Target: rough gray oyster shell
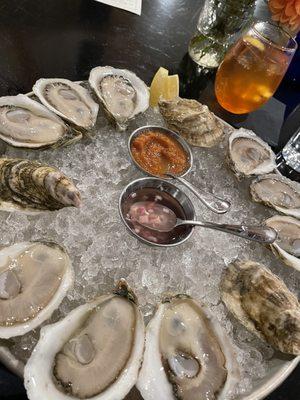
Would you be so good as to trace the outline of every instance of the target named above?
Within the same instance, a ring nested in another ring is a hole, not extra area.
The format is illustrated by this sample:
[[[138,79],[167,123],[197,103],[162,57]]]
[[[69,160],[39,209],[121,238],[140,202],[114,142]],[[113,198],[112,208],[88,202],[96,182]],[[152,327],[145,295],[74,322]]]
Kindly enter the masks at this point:
[[[49,110],[43,105],[38,102],[31,99],[27,96],[20,94],[16,96],[8,96],[0,98],[0,139],[12,146],[32,149],[53,148],[71,144],[81,139],[82,134],[72,129],[62,121],[59,117]]]
[[[146,111],[149,106],[149,92],[148,88],[143,81],[132,72],[124,69],[119,69],[107,66],[105,67],[97,67],[91,70],[89,78],[89,83],[101,102],[110,120],[114,122],[118,129],[122,131],[126,130],[129,122],[132,119],[138,114]]]
[[[274,174],[267,175],[264,175],[257,178],[250,184],[250,192],[253,200],[257,202],[265,204],[284,214],[300,218],[300,184],[280,175]]]
[[[239,372],[234,351],[229,340],[219,324],[202,306],[193,299],[185,295],[170,296],[160,304],[154,316],[148,325],[146,333],[146,343],[143,363],[138,379],[137,386],[145,400],[163,399],[168,400],[183,399],[187,400],[200,399],[227,399],[232,392],[239,378]]]
[[[14,211],[35,212],[45,210],[57,210],[69,206],[79,207],[81,203],[81,198],[80,193],[71,180],[57,169],[34,161],[22,159],[18,159],[0,158],[0,210],[9,211]]]
[[[53,312],[59,305],[65,296],[69,288],[73,285],[74,277],[73,271],[69,257],[65,249],[53,242],[40,241],[38,242],[22,242],[0,249],[0,338],[9,338],[22,335],[37,327],[44,321],[50,317]]]
[[[276,168],[275,155],[270,146],[261,139],[252,131],[241,128],[235,131],[228,137],[228,149],[227,156],[228,164],[239,179],[246,177],[261,175],[273,172]]]
[[[33,92],[46,107],[64,119],[78,127],[85,130],[90,129],[95,125],[98,113],[99,106],[92,98],[88,91],[78,83],[73,82],[66,79],[53,78],[51,79],[39,79],[33,87]]]
[[[60,400],[77,399],[109,400],[116,399],[123,399],[135,384],[138,376],[144,349],[144,339],[145,335],[143,317],[135,302],[135,297],[128,287],[125,281],[121,281],[116,291],[112,294],[102,296],[75,309],[59,322],[42,328],[39,341],[25,367],[24,380],[28,398],[32,400],[39,400],[43,398]]]
[[[267,342],[276,349],[284,353],[296,355],[300,355],[300,305],[295,295],[291,293],[282,280],[281,280],[262,265],[253,261],[236,261],[230,264],[224,275],[221,284],[221,295],[223,301],[231,313],[248,329]]]
[[[267,226],[271,227],[277,231],[277,238],[275,242],[269,245],[274,255],[283,261],[287,265],[292,267],[299,271],[300,271],[300,221],[292,217],[276,215],[266,220],[265,223]]]
[[[168,101],[166,100],[159,100],[159,110],[169,128],[180,134],[192,145],[200,147],[211,147],[216,145],[222,140],[224,133],[224,128],[221,123],[208,108],[207,106],[202,104],[195,100],[180,98]]]

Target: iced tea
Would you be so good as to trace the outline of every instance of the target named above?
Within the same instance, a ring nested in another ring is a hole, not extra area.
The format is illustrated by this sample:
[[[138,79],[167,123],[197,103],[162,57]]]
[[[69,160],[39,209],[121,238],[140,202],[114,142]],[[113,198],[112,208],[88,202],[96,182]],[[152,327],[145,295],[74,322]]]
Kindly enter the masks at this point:
[[[222,107],[231,112],[237,114],[241,114],[250,112],[258,108],[268,100],[273,95],[280,83],[288,67],[297,46],[295,41],[289,37],[283,37],[286,33],[276,26],[266,23],[261,22],[256,24],[229,50],[219,68],[217,73],[215,85],[215,90],[218,101]],[[270,34],[271,29],[276,29],[276,35],[269,39],[259,32],[258,28],[266,24],[270,25],[266,31]],[[279,44],[273,43],[274,37]],[[285,39],[285,47],[283,45]]]

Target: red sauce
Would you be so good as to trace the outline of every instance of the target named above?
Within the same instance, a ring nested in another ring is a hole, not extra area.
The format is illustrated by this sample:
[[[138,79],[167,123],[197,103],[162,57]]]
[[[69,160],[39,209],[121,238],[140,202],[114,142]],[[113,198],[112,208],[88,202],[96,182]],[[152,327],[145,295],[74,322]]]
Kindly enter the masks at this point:
[[[167,135],[160,132],[153,131],[149,131],[139,135],[132,141],[131,150],[133,157],[140,166],[152,175],[163,176],[167,171],[176,175],[180,175],[185,172],[189,165],[189,160],[186,152],[178,141],[170,136]]]

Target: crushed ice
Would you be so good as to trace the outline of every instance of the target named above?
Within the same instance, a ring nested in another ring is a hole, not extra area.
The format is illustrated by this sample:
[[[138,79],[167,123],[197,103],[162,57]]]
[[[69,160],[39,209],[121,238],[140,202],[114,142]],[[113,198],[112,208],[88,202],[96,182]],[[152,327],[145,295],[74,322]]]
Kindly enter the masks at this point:
[[[53,240],[64,245],[70,254],[76,274],[76,285],[50,320],[56,321],[76,306],[98,295],[111,291],[114,282],[123,277],[134,288],[147,322],[163,292],[187,293],[206,304],[227,331],[236,347],[237,357],[242,369],[242,378],[238,390],[240,395],[251,389],[254,380],[264,377],[274,363],[272,359],[273,350],[256,338],[233,320],[220,300],[218,286],[222,272],[227,264],[235,257],[250,258],[268,266],[285,281],[289,288],[295,292],[299,284],[295,272],[275,259],[271,252],[259,244],[211,230],[198,228],[187,242],[177,247],[164,249],[151,247],[141,243],[127,233],[118,214],[118,201],[120,193],[126,184],[143,175],[131,163],[127,150],[127,140],[131,131],[139,126],[150,124],[163,124],[160,115],[153,110],[149,110],[132,123],[128,133],[118,133],[109,125],[101,113],[92,137],[72,146],[58,150],[32,151],[19,150],[7,147],[3,155],[9,157],[33,158],[57,167],[73,179],[82,194],[83,204],[82,209],[66,208],[59,211],[27,216],[19,213],[0,213],[1,243],[7,245],[20,241],[43,239]],[[238,222],[259,223],[274,213],[262,205],[251,202],[248,192],[249,181],[238,182],[224,162],[224,148],[220,146],[213,149],[193,148],[194,165],[189,177],[192,182],[231,200],[232,208],[228,215],[215,215],[198,202],[193,195],[182,188],[194,202],[198,218],[220,222]],[[39,330],[8,342],[10,349],[19,359],[26,360],[37,341]]]

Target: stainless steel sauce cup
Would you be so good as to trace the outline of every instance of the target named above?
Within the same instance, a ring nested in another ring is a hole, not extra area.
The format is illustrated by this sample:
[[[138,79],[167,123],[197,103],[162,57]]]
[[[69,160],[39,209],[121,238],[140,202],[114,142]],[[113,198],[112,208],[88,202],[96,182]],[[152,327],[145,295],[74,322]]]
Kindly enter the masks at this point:
[[[195,212],[194,207],[190,199],[186,195],[186,194],[177,187],[169,182],[158,178],[151,178],[147,177],[136,180],[128,184],[121,193],[119,200],[119,213],[124,224],[130,233],[141,241],[151,246],[170,247],[178,245],[186,241],[192,234],[194,230],[194,226],[185,226],[186,229],[174,231],[176,237],[169,243],[156,243],[140,236],[131,225],[127,217],[126,203],[132,198],[132,195],[141,190],[147,188],[157,190],[161,193],[165,193],[173,198],[181,208],[186,218],[193,220],[195,219]]]

